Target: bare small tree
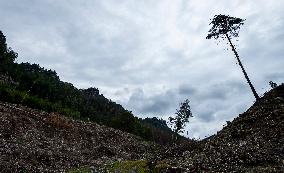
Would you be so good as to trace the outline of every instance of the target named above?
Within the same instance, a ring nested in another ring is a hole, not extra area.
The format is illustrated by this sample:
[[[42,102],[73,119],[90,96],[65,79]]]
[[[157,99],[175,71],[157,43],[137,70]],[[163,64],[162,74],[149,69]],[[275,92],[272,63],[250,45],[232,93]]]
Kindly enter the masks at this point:
[[[209,33],[206,38],[207,39],[215,38],[214,39],[222,38],[224,41],[225,37],[228,41],[231,47],[234,54],[235,54],[236,58],[248,83],[257,101],[259,98],[259,97],[248,76],[241,62],[238,54],[236,50],[234,45],[232,43],[231,38],[233,37],[237,37],[239,36],[239,32],[240,26],[244,24],[244,19],[233,17],[227,15],[223,15],[219,14],[221,15],[215,15],[210,24],[211,25],[212,24],[213,25],[211,29],[210,28]]]

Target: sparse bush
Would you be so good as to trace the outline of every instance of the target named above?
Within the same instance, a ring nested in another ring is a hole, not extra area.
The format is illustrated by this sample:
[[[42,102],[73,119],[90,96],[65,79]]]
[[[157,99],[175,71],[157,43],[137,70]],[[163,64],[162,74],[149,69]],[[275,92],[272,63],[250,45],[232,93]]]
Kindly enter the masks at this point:
[[[272,81],[269,82],[269,83],[272,89],[276,88],[277,86],[277,84]]]

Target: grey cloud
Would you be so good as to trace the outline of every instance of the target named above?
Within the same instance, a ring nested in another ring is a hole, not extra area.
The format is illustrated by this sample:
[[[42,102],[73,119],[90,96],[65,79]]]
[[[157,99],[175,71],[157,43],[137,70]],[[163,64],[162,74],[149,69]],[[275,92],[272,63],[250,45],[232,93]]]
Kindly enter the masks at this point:
[[[204,122],[210,122],[216,119],[215,118],[213,115],[214,114],[216,110],[207,110],[199,112],[199,115],[198,113],[197,118]]]
[[[126,94],[127,94],[131,91],[127,88],[124,88],[121,90],[116,91],[114,95],[119,96]]]
[[[150,104],[146,104],[142,110],[142,112],[148,113],[154,115],[155,115],[166,112],[166,111],[168,108],[170,104],[167,100],[156,99],[158,100],[153,100],[151,101],[150,99]]]
[[[265,76],[265,77],[267,80],[267,82],[271,81],[276,82],[283,82],[283,75],[284,73],[276,72],[278,73],[272,73]]]
[[[180,85],[178,89],[178,93],[181,95],[190,96],[196,93],[197,92],[196,88],[194,88],[188,85]]]
[[[114,98],[125,107],[140,116],[167,115],[173,115],[179,103],[188,97],[195,116],[187,128],[193,136],[205,137],[204,135],[212,134],[222,127],[222,123],[233,118],[246,109],[252,104],[254,99],[240,69],[236,63],[233,53],[229,50],[225,51],[227,45],[223,42],[216,46],[215,41],[205,39],[209,26],[209,20],[213,15],[222,13],[248,19],[241,30],[239,42],[233,42],[238,45],[238,50],[248,74],[260,95],[269,88],[268,82],[272,80],[278,83],[282,83],[284,79],[283,38],[284,34],[283,11],[284,3],[279,1],[267,1],[261,0],[244,2],[240,0],[234,1],[215,1],[204,3],[196,0],[190,1],[183,0],[173,1],[169,0],[159,1],[131,1],[127,0],[120,2],[113,0],[98,1],[88,0],[81,2],[73,0],[58,1],[54,0],[39,1],[33,0],[11,0],[7,1],[0,1],[0,28],[7,37],[8,43],[19,55],[18,61],[29,61],[57,71],[61,79],[73,83],[78,87],[95,87],[102,88],[110,99]]]
[[[169,113],[169,110],[173,109],[175,104],[175,100],[176,94],[172,91],[165,91],[161,93],[160,94],[147,96],[142,89],[139,88],[134,91],[131,96],[129,100],[127,105],[132,108],[134,107],[137,109],[133,109],[135,114],[142,116],[161,116]]]
[[[228,81],[223,81],[225,82],[215,84],[211,84],[207,86],[206,85],[194,86],[181,85],[178,89],[180,95],[181,93],[183,98],[189,98],[191,102],[190,103],[194,116],[200,121],[209,123],[210,122],[216,121],[216,119],[222,119],[226,114],[222,113],[222,110],[225,110],[231,107],[231,109],[238,104],[234,103],[234,100],[242,99],[244,94],[250,92],[249,88],[246,84],[244,80],[242,84],[242,82]],[[233,116],[235,113],[232,111],[229,115]],[[243,110],[242,108],[238,110]]]

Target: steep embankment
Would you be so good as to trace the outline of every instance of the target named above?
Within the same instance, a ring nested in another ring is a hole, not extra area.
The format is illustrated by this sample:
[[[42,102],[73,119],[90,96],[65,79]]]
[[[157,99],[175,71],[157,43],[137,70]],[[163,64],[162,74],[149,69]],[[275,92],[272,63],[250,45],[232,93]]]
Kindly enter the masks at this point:
[[[186,169],[190,172],[202,171],[209,172],[284,172],[284,84],[274,89],[267,93],[250,108],[245,113],[241,114],[220,131],[215,135],[200,142],[199,148],[196,149],[190,152],[185,152],[183,159],[178,159],[177,163],[182,167]]]
[[[0,102],[0,172],[56,172],[69,170],[74,168],[87,166],[88,167],[92,166],[96,167],[118,159],[133,160],[139,159],[147,157],[147,153],[153,153],[154,150],[153,145],[145,142],[140,138],[128,133],[123,132],[115,129],[99,125],[95,123],[79,121],[70,119],[53,113],[49,114],[45,112],[31,109],[26,107],[17,105]]]

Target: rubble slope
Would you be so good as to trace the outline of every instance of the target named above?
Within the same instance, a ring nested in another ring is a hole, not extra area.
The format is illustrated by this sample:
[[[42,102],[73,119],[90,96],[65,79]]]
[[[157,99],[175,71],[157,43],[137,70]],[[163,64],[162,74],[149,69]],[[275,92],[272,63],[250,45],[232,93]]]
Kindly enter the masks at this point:
[[[55,172],[66,171],[71,169],[85,166],[92,167],[99,167],[104,164],[109,163],[115,160],[134,160],[146,158],[148,152],[154,152],[155,148],[153,144],[145,142],[140,138],[131,134],[93,123],[74,120],[65,117],[54,113],[49,114],[45,112],[28,108],[23,106],[0,102],[0,172]]]
[[[184,157],[179,159],[178,162],[181,167],[186,168],[190,172],[200,171],[211,172],[284,172],[284,86],[283,84],[278,87],[265,94],[260,100],[256,101],[252,107],[248,109],[245,113],[241,114],[231,122],[228,122],[224,128],[216,134],[200,142],[198,148],[190,152],[185,152]]]

